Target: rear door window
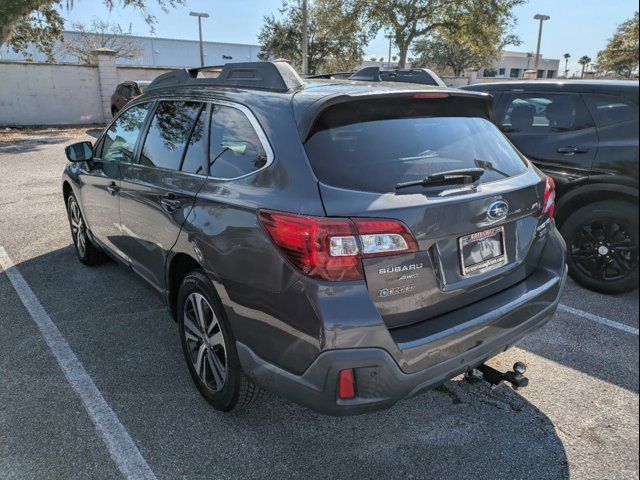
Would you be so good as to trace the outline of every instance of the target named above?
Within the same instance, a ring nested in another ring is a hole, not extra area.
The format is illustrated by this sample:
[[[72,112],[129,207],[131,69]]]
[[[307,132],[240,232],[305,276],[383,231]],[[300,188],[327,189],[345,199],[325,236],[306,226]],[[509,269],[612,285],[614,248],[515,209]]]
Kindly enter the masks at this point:
[[[506,100],[506,105],[498,121],[502,130],[507,133],[527,133],[542,134],[577,131],[593,127],[593,121],[586,107],[579,94],[553,94],[528,92],[511,94]]]
[[[129,108],[116,119],[106,133],[104,137],[100,152],[96,151],[97,154],[101,155],[103,160],[126,162],[132,162],[134,156],[136,143],[151,104],[152,103],[145,103]]]
[[[453,108],[441,108],[441,116],[411,116],[410,105],[398,112],[391,112],[392,106],[385,103],[376,108],[369,103],[352,104],[348,103],[333,108],[319,119],[310,138],[304,145],[312,167],[318,179],[325,184],[347,189],[377,192],[394,192],[396,183],[422,179],[432,174],[458,169],[473,168],[484,168],[485,172],[481,179],[481,183],[505,179],[525,172],[528,165],[502,134],[488,119],[471,116],[450,116]]]
[[[240,177],[251,173],[260,169],[266,165],[268,160],[267,154],[253,126],[245,114],[237,108],[224,105],[215,105],[212,115],[211,124],[209,163],[211,176],[216,178],[229,179]]]
[[[585,94],[584,98],[596,122],[596,126],[601,127],[625,122],[638,120],[638,106],[629,100],[617,96],[597,94]]]
[[[144,143],[140,157],[140,164],[146,166],[176,170],[180,169],[181,164],[187,143],[190,138],[193,128],[203,107],[203,103],[180,101],[161,101],[156,109]]]

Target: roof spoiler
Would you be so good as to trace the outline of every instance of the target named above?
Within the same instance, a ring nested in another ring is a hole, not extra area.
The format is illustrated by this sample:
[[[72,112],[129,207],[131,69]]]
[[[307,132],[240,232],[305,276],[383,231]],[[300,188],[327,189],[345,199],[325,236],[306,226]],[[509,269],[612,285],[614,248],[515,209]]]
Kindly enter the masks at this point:
[[[159,76],[151,82],[146,91],[175,86],[211,86],[248,88],[279,92],[285,92],[302,86],[304,81],[289,63],[277,61],[279,62],[258,62],[228,63],[224,65],[175,70]],[[212,78],[208,78],[198,75],[207,70],[213,71],[220,70],[219,76]]]

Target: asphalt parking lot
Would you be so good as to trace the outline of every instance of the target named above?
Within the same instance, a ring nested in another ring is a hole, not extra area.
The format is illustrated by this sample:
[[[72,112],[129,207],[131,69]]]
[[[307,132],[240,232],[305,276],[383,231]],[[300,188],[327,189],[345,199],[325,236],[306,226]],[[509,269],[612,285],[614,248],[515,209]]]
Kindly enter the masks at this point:
[[[61,134],[42,132],[0,143],[0,479],[62,478],[122,479],[122,459],[140,462],[149,478],[461,478],[501,479],[528,478],[626,479],[638,477],[638,293],[608,297],[587,291],[569,281],[560,310],[548,325],[492,362],[503,369],[520,359],[528,364],[529,388],[516,392],[504,386],[494,390],[456,378],[439,389],[400,403],[388,411],[356,417],[337,418],[320,415],[269,394],[242,413],[222,414],[215,411],[196,392],[182,357],[176,326],[163,307],[161,299],[135,275],[111,262],[91,269],[76,261],[60,191],[60,175],[65,162],[63,146],[88,137],[83,130]],[[96,409],[81,399],[54,353],[67,345],[88,377],[109,411],[97,411],[118,423],[120,429],[114,437],[96,427]],[[60,333],[57,344],[47,343],[34,315],[47,317]],[[131,441],[107,448],[104,435]],[[25,297],[24,284],[32,296]]]

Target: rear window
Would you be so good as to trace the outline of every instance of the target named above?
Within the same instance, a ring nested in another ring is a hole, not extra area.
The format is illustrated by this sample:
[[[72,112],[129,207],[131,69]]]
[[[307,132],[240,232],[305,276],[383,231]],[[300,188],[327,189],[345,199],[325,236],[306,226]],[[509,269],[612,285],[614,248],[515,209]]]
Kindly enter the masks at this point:
[[[501,180],[526,172],[527,164],[499,130],[486,118],[474,115],[480,113],[472,108],[464,112],[467,116],[447,116],[456,109],[447,107],[446,101],[434,101],[441,104],[430,112],[428,108],[407,108],[394,111],[384,108],[374,109],[367,105],[343,104],[333,108],[320,119],[305,146],[312,167],[319,180],[326,184],[347,189],[378,192],[394,192],[396,183],[422,179],[432,174],[451,170],[482,167],[486,170],[479,183]]]

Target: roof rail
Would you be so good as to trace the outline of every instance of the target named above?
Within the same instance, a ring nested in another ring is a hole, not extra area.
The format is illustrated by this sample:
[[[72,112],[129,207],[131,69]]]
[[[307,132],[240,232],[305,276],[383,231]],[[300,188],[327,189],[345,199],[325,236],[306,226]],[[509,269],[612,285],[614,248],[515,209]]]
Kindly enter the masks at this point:
[[[160,75],[147,87],[146,91],[167,87],[182,86],[214,86],[248,88],[280,92],[285,92],[299,87],[305,83],[291,65],[285,62],[246,62],[242,63],[228,63],[224,65],[203,67],[177,70]],[[207,78],[198,74],[204,71],[222,69],[217,77]]]

